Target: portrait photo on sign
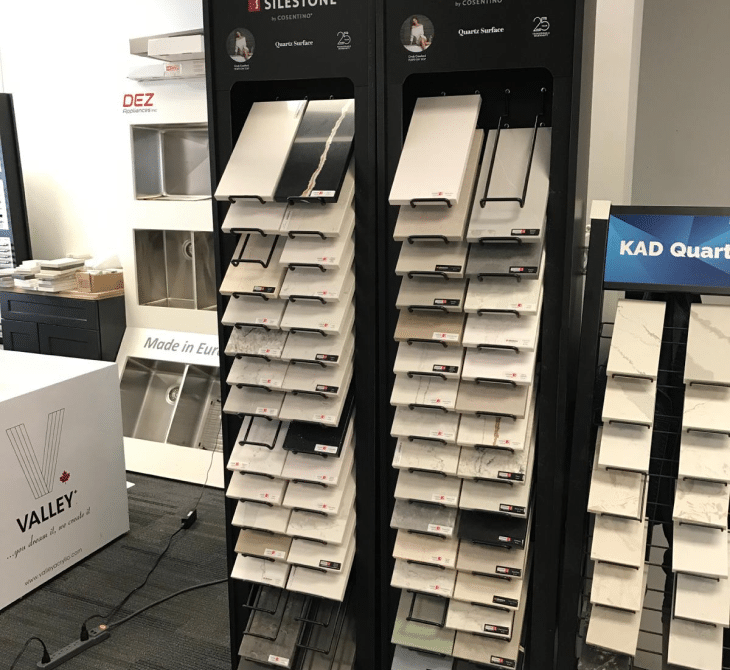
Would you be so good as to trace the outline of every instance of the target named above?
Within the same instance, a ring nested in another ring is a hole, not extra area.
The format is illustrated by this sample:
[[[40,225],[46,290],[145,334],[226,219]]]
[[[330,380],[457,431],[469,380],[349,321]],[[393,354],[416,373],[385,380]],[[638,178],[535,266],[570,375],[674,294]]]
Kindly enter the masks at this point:
[[[229,34],[227,40],[226,49],[228,54],[234,61],[242,63],[251,59],[254,53],[255,45],[255,40],[251,32],[242,28],[238,28]]]
[[[403,46],[409,51],[418,53],[424,51],[430,47],[432,43],[434,35],[434,28],[433,24],[429,18],[423,15],[416,14],[409,17],[404,22],[401,27],[400,36]]]

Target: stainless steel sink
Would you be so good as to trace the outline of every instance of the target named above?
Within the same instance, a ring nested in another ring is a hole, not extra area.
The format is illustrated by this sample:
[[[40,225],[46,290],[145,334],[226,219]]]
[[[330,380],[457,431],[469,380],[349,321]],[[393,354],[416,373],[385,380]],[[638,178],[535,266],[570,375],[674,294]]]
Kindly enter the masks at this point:
[[[168,436],[167,442],[183,446],[200,448],[208,450],[222,448],[221,427],[221,391],[217,368],[191,365],[187,368],[177,407]]]

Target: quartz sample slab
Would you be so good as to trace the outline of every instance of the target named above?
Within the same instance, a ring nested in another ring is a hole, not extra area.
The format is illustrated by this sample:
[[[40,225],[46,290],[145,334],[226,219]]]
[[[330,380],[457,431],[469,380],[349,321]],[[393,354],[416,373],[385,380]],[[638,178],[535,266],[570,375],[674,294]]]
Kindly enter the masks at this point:
[[[259,326],[257,327],[234,327],[225,349],[225,354],[229,356],[239,356],[264,357],[273,360],[281,358],[289,333],[278,330],[267,330]]]
[[[445,609],[448,605],[448,600],[433,596],[413,594],[402,592],[400,599],[391,642],[395,644],[426,651],[437,654],[452,655],[455,633],[450,630],[434,625],[441,622],[444,616]],[[412,618],[424,621],[434,621],[433,625],[408,620],[411,602],[415,597]]]
[[[465,275],[478,281],[494,277],[510,277],[515,282],[523,280],[538,280],[541,276],[541,265],[544,260],[543,246],[541,242],[527,245],[523,244],[518,245],[495,243],[476,244],[471,246]]]
[[[256,502],[264,502],[276,506],[281,506],[288,481],[253,474],[233,472],[225,497],[241,500],[250,500]]]
[[[641,426],[617,423],[603,425],[598,460],[598,467],[640,472],[648,475],[651,449],[652,431],[647,430],[645,426]]]
[[[327,486],[337,486],[344,481],[351,469],[354,457],[354,439],[344,442],[339,458],[335,456],[324,456],[319,453],[303,453],[291,451],[286,452],[286,460],[282,470],[281,476],[292,480],[315,483]]]
[[[455,346],[459,346],[461,342],[465,319],[464,314],[456,313],[430,313],[401,311],[399,316],[394,335],[394,339],[399,342],[415,342],[424,341]]]
[[[223,411],[230,414],[278,417],[284,401],[285,394],[277,391],[271,391],[264,389],[243,387],[245,388],[230,387]]]
[[[453,596],[454,600],[477,604],[490,607],[499,607],[514,611],[524,604],[521,600],[523,585],[521,580],[509,580],[491,576],[474,575],[468,572],[458,572]]]
[[[273,448],[245,443],[244,445],[236,444],[233,449],[227,465],[228,470],[258,474],[274,477],[280,477],[287,454],[279,445]]]
[[[670,664],[697,670],[720,670],[722,665],[723,647],[723,628],[718,626],[704,624],[676,619],[672,619],[670,625],[667,660]]]
[[[315,235],[320,238],[335,238],[341,236],[349,236],[353,230],[347,230],[350,224],[355,190],[354,161],[351,160],[347,171],[336,203],[329,203],[323,207],[313,207],[306,204],[290,204],[286,208],[281,225],[281,231],[287,233],[290,238],[300,238]]]
[[[416,244],[403,244],[400,253],[395,270],[396,274],[409,279],[418,278],[435,277],[443,279],[463,279],[470,249],[468,243],[463,242],[444,244],[440,242],[420,242]]]
[[[224,326],[250,326],[272,330],[279,329],[279,325],[286,306],[285,301],[273,300],[263,300],[259,297],[249,296],[233,296],[229,301],[221,321]]]
[[[491,667],[519,667],[519,663],[522,656],[521,640],[524,618],[524,607],[515,613],[514,627],[515,633],[509,642],[498,638],[484,637],[470,633],[457,631],[453,651],[454,658],[475,662],[476,666],[470,667],[460,662],[458,664],[459,670],[476,670],[484,667],[484,661],[489,662]]]
[[[342,365],[352,360],[355,340],[354,332],[352,330],[322,337],[321,333],[297,332],[287,332],[288,337],[281,353],[281,359],[297,363],[309,363],[323,366]]]
[[[398,406],[416,407],[442,408],[446,410],[453,410],[455,405],[459,388],[459,379],[443,379],[435,377],[396,375],[396,377],[391,396],[391,405]]]
[[[351,233],[354,228],[355,214],[351,207],[346,228],[350,228],[350,234],[345,234],[335,238],[322,239],[318,236],[301,236],[287,239],[280,259],[280,263],[289,267],[308,267],[312,266],[329,270],[351,265],[354,258],[354,240]]]
[[[399,439],[396,446],[392,463],[394,468],[404,470],[423,470],[451,475],[456,475],[459,462],[459,450],[451,446],[432,443],[422,443]]]
[[[701,526],[682,524],[675,522],[673,529],[673,544],[672,567],[674,572],[714,578],[728,578],[728,535],[727,531]]]
[[[338,574],[349,573],[347,563],[354,538],[354,534],[348,541],[340,545],[329,544],[325,545],[319,542],[303,539],[293,539],[287,561],[293,565],[315,568],[319,571],[325,571]]]
[[[653,424],[656,394],[656,384],[642,380],[621,378],[616,377],[607,379],[602,415],[604,423],[611,422],[640,425],[651,429]]]
[[[304,334],[317,335],[323,338],[341,337],[352,332],[355,314],[354,304],[349,291],[339,302],[328,302],[323,304],[317,301],[303,301],[289,302],[280,323],[281,328],[293,334]],[[350,288],[354,290],[354,285]]]
[[[682,619],[726,627],[730,626],[730,579],[714,579],[678,573],[675,585],[674,607],[673,616]]]
[[[590,599],[591,603],[628,611],[639,612],[642,608],[644,596],[644,570],[606,563],[596,563],[594,567]]]
[[[403,276],[396,302],[397,309],[404,309],[424,311],[435,311],[462,312],[467,284],[467,280],[456,280],[445,281],[440,277],[415,277],[411,279]]]
[[[293,424],[287,434],[283,447],[287,451],[291,451],[296,453],[325,455],[335,457],[339,457],[346,445],[350,443],[353,435],[354,425],[352,418],[354,411],[354,394],[349,394],[339,422],[336,427],[326,427],[321,425],[297,423]]]
[[[458,538],[452,535],[451,537],[426,535],[418,533],[410,533],[406,530],[399,529],[397,533],[393,551],[394,558],[417,563],[444,567],[452,569],[456,567],[456,560],[459,544]]]
[[[679,478],[677,482],[673,512],[673,520],[680,522],[694,524],[727,530],[727,521],[729,509],[730,495],[727,484],[723,482],[709,482]]]
[[[263,204],[254,200],[237,200],[230,205],[221,228],[224,233],[256,232],[267,235],[275,235],[279,233],[286,210],[286,205],[270,202]]]
[[[257,262],[241,262],[237,265],[231,264],[227,270],[219,290],[222,295],[246,295],[268,299],[274,299],[279,297],[286,270],[278,264],[284,245],[284,238],[280,237],[272,238],[253,235],[242,235],[234,252],[233,258],[256,259],[269,264],[265,267]]]
[[[491,578],[500,577],[504,578],[509,577],[518,581],[525,578],[528,554],[527,549],[522,551],[496,546],[477,544],[467,540],[462,540],[459,545],[456,567],[460,575],[465,574],[481,575]]]
[[[350,383],[346,384],[352,376],[352,362],[343,365],[322,367],[296,364],[289,366],[281,385],[283,389],[289,392],[322,394],[326,396],[346,395]]]
[[[232,578],[247,581],[278,587],[284,587],[290,571],[290,566],[284,562],[278,561],[269,561],[262,558],[258,558],[238,555],[235,560],[231,575]]]
[[[439,657],[426,653],[422,653],[406,647],[397,645],[395,651],[391,670],[452,670],[453,664],[453,658],[449,657]]]
[[[409,500],[429,502],[434,502],[449,507],[458,507],[462,480],[456,477],[443,476],[438,474],[417,472],[410,472],[402,469],[398,474],[398,478],[395,490],[394,497],[400,500]]]
[[[318,569],[314,570],[296,564],[291,570],[287,585],[289,591],[298,592],[335,601],[342,601],[346,591],[355,553],[355,539],[352,535],[347,546],[347,551],[340,571],[330,571],[322,572]]]
[[[418,534],[429,534],[444,537],[452,537],[456,529],[457,517],[457,511],[455,507],[448,508],[434,503],[414,502],[407,500],[400,500],[396,499],[390,524],[391,528],[402,530],[411,530]]]
[[[324,202],[336,202],[350,159],[355,130],[355,101],[351,99],[336,99],[332,100],[313,100],[308,103],[295,136],[292,147],[274,195],[276,201],[282,202],[292,198],[316,198]]]
[[[730,412],[726,411],[730,404],[730,388],[716,386],[688,385],[685,389],[683,416],[683,431],[698,431],[723,433],[730,436]]]
[[[516,352],[510,349],[496,349],[488,348],[476,349],[472,348],[466,350],[462,379],[471,381],[482,380],[509,382],[521,385],[528,385],[533,383],[535,371],[536,353],[534,349]]]
[[[549,188],[549,171],[551,140],[551,128],[538,128],[533,152],[533,128],[504,129],[499,130],[499,141],[487,197],[496,198],[521,197],[526,173],[529,169],[529,181],[523,208],[518,202],[487,202],[482,209],[480,201],[485,195],[490,163],[494,152],[497,130],[489,130],[479,181],[468,228],[467,238],[471,243],[495,238],[518,239],[525,243],[539,241],[543,236]]]
[[[435,347],[430,343],[415,343],[411,344],[400,342],[393,369],[396,374],[401,375],[458,379],[461,373],[464,354],[463,349],[456,347]]]
[[[470,381],[461,381],[455,407],[456,411],[468,414],[476,414],[480,416],[497,416],[516,421],[525,417],[527,408],[527,400],[530,388],[526,385],[519,385],[512,387],[502,384],[477,383]]]
[[[527,541],[529,530],[528,519],[518,516],[473,510],[462,510],[457,534],[462,541],[467,540],[474,543],[511,549],[518,548],[524,549]]]
[[[462,449],[459,458],[458,468],[456,474],[464,479],[487,480],[498,482],[512,482],[523,485],[527,482],[530,455],[534,447],[534,436],[528,449],[512,452],[504,450],[486,449],[472,449],[466,448]]]
[[[342,483],[337,486],[322,487],[318,484],[298,481],[290,482],[282,505],[287,508],[306,510],[317,512],[322,512],[329,515],[338,515],[345,509],[352,505],[355,495],[355,486],[354,471],[352,470]]]
[[[242,501],[237,503],[236,509],[232,521],[233,526],[269,530],[276,533],[285,533],[288,525],[291,510],[280,507],[272,507],[262,502]]]
[[[648,522],[632,519],[626,519],[603,515],[597,515],[595,520],[590,558],[595,561],[612,563],[632,568],[639,569],[644,563]]]
[[[644,508],[644,499],[646,491],[646,476],[642,473],[612,470],[608,470],[598,467],[597,462],[600,449],[600,432],[599,441],[594,460],[587,511],[596,514],[604,514],[631,519],[641,519],[641,513]]]
[[[535,411],[534,392],[528,399],[526,418],[514,420],[510,418],[487,416],[464,415],[461,419],[457,439],[457,444],[463,447],[492,447],[514,452],[523,451],[528,445],[528,430],[531,418]]]
[[[445,627],[471,633],[478,633],[485,636],[498,638],[509,641],[512,636],[515,612],[472,604],[457,600],[450,600]]]
[[[607,366],[607,376],[615,375],[631,377],[648,377],[652,380],[656,380],[658,369],[666,305],[664,302],[636,300],[618,300]]]
[[[544,256],[541,260],[537,281],[516,281],[514,277],[486,277],[481,281],[470,281],[467,290],[464,306],[464,311],[468,313],[484,314],[491,313],[517,313],[521,315],[536,315],[541,307],[543,291],[542,272],[545,263]]]
[[[516,316],[512,313],[489,313],[480,315],[473,313],[468,315],[465,326],[462,344],[469,348],[490,347],[515,347],[521,351],[532,351],[536,348],[539,336],[541,304],[535,315]]]
[[[446,207],[418,207],[402,206],[399,212],[393,236],[396,241],[409,241],[413,243],[429,239],[439,239],[451,242],[463,241],[469,216],[479,168],[479,161],[485,133],[481,130],[476,130],[468,160],[463,188],[466,197],[460,199],[457,205],[450,208]]]
[[[682,433],[679,463],[679,478],[685,478],[721,482],[730,482],[730,436],[718,434],[689,432]]]
[[[338,425],[346,402],[346,394],[323,398],[311,395],[301,395],[287,394],[281,408],[281,418],[287,420],[306,421],[334,427]],[[351,375],[351,366],[350,375],[343,384],[349,386]]]
[[[437,566],[416,564],[416,563],[396,559],[391,582],[392,587],[410,591],[414,591],[436,595],[448,598],[452,595],[457,572],[453,570],[444,570]]]
[[[227,384],[234,386],[243,387],[281,389],[289,366],[289,363],[276,360],[267,361],[263,359],[247,357],[234,360],[227,378]]]
[[[433,442],[441,444],[454,444],[459,429],[460,415],[453,413],[436,413],[429,409],[422,409],[416,408],[412,410],[405,407],[397,407],[395,413],[391,430],[391,436],[408,439],[418,439],[424,442]]]
[[[284,535],[275,534],[271,532],[253,529],[243,529],[239,533],[235,548],[236,553],[262,558],[267,558],[275,560],[286,560],[292,542],[291,538]]]
[[[636,652],[642,614],[641,610],[635,612],[620,610],[608,607],[594,606],[591,612],[586,641],[590,645],[628,655],[633,656]],[[643,575],[642,594],[646,589],[648,569],[644,568]]]
[[[236,445],[243,446],[247,444],[258,446],[263,446],[269,449],[281,448],[291,426],[288,422],[270,421],[261,417],[245,417],[243,421],[236,440]]]
[[[344,506],[338,515],[321,515],[313,512],[296,510],[292,511],[287,533],[294,538],[312,540],[330,544],[339,545],[348,542],[354,531],[356,520],[354,507],[351,502],[349,506]]]
[[[350,265],[323,272],[315,268],[299,268],[295,270],[283,268],[286,272],[281,285],[280,297],[287,298],[293,302],[304,300],[318,302],[322,304],[342,300],[350,301],[354,285],[354,274]]]
[[[466,170],[474,141],[480,141],[475,131],[481,103],[480,95],[462,95],[419,98],[416,102],[388,200],[391,205],[409,205],[411,200],[441,198],[454,205],[471,195],[463,192]]]
[[[690,309],[690,314],[684,380],[687,384],[694,382],[704,384],[730,385],[730,330],[730,305],[693,304]]]
[[[298,129],[308,102],[307,101],[267,101],[254,103],[238,138],[215,194],[216,200],[224,200],[237,196],[258,196],[268,202],[273,200],[275,191],[290,153]]]

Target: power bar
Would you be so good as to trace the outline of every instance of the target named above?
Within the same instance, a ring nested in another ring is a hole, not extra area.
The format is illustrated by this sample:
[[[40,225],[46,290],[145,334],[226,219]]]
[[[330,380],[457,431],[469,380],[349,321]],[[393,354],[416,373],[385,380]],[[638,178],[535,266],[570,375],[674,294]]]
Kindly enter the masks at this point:
[[[80,654],[110,637],[110,633],[105,625],[89,630],[89,639],[84,641],[76,640],[53,654],[49,662],[45,663],[41,662],[37,662],[37,668],[45,670],[50,670],[58,667],[72,658]]]

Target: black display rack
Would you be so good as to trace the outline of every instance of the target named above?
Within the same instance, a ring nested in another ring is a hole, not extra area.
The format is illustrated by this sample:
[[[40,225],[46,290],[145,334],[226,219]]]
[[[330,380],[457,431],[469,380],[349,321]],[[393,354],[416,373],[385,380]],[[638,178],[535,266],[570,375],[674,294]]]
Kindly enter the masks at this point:
[[[674,580],[671,572],[672,512],[677,477],[684,394],[683,374],[691,303],[700,302],[700,294],[730,294],[730,286],[712,288],[675,283],[642,283],[631,277],[606,279],[609,215],[606,209],[606,218],[592,219],[579,354],[578,389],[569,470],[568,504],[562,574],[560,584],[560,609],[557,666],[563,670],[614,667],[621,670],[647,670],[654,667],[664,667],[668,636],[668,623],[673,603]],[[591,647],[585,641],[589,615],[591,574],[589,556],[592,539],[591,515],[587,510],[593,462],[607,376],[606,361],[614,324],[613,319],[604,309],[610,291],[626,293],[626,298],[663,301],[666,305],[657,382],[657,404],[655,410],[648,478],[644,489],[649,527],[644,563],[649,567],[649,580],[643,605],[637,656],[633,657]],[[654,216],[729,217],[730,208],[610,207],[610,216],[637,215],[643,217]],[[722,669],[730,668],[730,650],[725,631]]]

